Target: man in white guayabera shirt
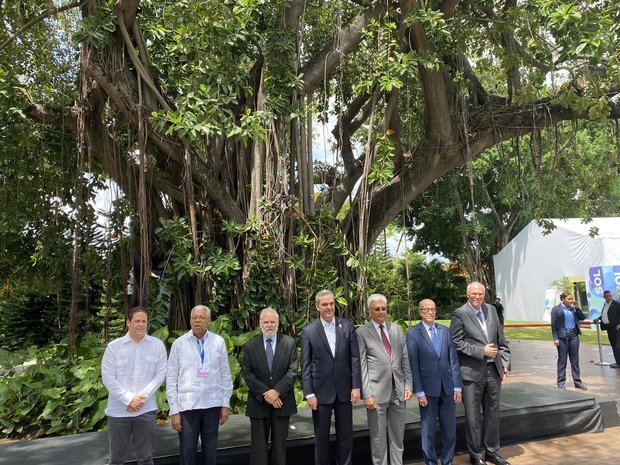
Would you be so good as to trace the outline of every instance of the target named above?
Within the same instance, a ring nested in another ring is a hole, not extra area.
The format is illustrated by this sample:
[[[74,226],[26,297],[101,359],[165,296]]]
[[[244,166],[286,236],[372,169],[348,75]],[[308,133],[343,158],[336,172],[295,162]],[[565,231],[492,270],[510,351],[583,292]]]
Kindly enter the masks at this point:
[[[169,357],[167,375],[167,396],[170,409],[172,428],[179,433],[181,464],[186,465],[216,465],[218,428],[228,420],[230,401],[233,389],[225,342],[223,338],[208,331],[211,320],[211,313],[209,308],[203,305],[198,305],[192,309],[190,317],[191,330],[174,341]],[[202,457],[199,462],[197,449],[199,435],[202,447]]]
[[[124,464],[130,439],[133,435],[135,456],[139,465],[153,465],[153,444],[157,406],[154,394],[164,381],[166,374],[166,352],[164,344],[158,339],[147,335],[148,318],[145,308],[135,307],[130,310],[126,323],[128,330],[127,334],[110,342],[104,353],[101,370],[103,382],[109,393],[107,408],[105,412],[108,418],[108,426],[110,465]]]

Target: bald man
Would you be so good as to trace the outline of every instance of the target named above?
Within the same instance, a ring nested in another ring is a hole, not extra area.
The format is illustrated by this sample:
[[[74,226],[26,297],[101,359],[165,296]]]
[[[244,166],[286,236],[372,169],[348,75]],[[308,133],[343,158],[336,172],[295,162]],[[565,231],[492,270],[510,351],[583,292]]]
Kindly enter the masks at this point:
[[[510,351],[495,308],[491,305],[484,303],[485,286],[478,282],[471,282],[467,288],[467,303],[455,310],[450,327],[453,340],[459,359],[463,384],[462,398],[466,416],[466,441],[471,463],[475,465],[485,465],[485,460],[498,465],[510,465],[499,454],[500,443],[499,436],[500,400],[501,382],[508,372],[510,365]]]
[[[431,299],[424,299],[419,303],[420,323],[408,330],[406,341],[413,380],[414,391],[420,407],[422,447],[425,465],[438,465],[435,444],[436,423],[439,419],[441,438],[440,456],[442,465],[452,465],[456,441],[456,406],[461,400],[462,382],[457,354],[448,328],[435,322],[437,308]]]

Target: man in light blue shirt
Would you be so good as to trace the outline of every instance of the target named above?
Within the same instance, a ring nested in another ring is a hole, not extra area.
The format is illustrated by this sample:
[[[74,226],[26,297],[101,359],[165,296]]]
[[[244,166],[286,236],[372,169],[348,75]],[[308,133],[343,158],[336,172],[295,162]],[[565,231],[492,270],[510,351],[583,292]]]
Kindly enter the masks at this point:
[[[435,303],[429,299],[424,299],[419,304],[419,311],[422,322],[408,330],[406,339],[413,380],[413,387],[420,407],[422,446],[425,465],[437,465],[437,454],[435,448],[435,423],[439,420],[441,435],[441,447],[440,456],[442,465],[451,465],[456,443],[456,404],[461,402],[462,381],[457,353],[449,329],[444,326],[435,323],[436,313]]]
[[[575,387],[579,389],[586,390],[586,386],[582,381],[580,376],[579,357],[580,334],[579,321],[586,319],[585,315],[579,307],[574,306],[574,299],[572,295],[564,291],[560,296],[562,302],[551,310],[551,326],[553,341],[558,350],[557,373],[557,387],[565,390],[566,376],[567,358],[570,358],[572,376]]]
[[[130,439],[133,435],[135,445],[134,450],[138,465],[153,465],[153,447],[154,429],[157,411],[157,404],[154,394],[164,381],[166,374],[166,351],[163,343],[158,339],[147,335],[148,317],[145,309],[136,306],[130,310],[127,320],[128,334],[109,343],[105,351],[102,361],[102,376],[103,382],[109,393],[107,408],[105,412],[108,418],[108,426],[110,465],[119,465],[124,463]]]

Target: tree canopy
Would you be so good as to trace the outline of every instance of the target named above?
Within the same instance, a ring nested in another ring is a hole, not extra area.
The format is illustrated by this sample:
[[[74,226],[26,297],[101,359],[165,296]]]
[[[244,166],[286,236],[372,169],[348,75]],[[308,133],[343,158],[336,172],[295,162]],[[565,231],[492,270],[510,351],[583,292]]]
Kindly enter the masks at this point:
[[[131,268],[136,272],[135,297],[153,293],[168,306],[159,310],[175,326],[182,326],[188,308],[196,301],[209,301],[239,312],[239,321],[249,321],[253,308],[274,298],[294,310],[310,311],[306,301],[319,286],[334,287],[342,304],[353,303],[366,291],[365,259],[380,233],[434,182],[474,163],[487,165],[478,181],[508,163],[503,143],[552,131],[560,148],[572,136],[566,126],[581,120],[601,122],[619,117],[620,66],[618,41],[620,14],[616,1],[524,0],[427,1],[321,0],[218,0],[161,2],[157,0],[5,1],[0,2],[0,143],[4,159],[2,177],[3,242],[12,249],[3,264],[11,277],[21,272],[10,264],[23,263],[22,276],[44,283],[46,259],[62,250],[66,259],[55,273],[63,278],[72,273],[70,327],[77,328],[78,294],[87,296],[87,256],[93,244],[116,268],[106,274],[123,290]],[[316,170],[311,144],[317,120],[325,121],[335,115],[336,165]],[[112,180],[120,192],[114,196],[114,224],[99,238],[91,199]],[[177,254],[173,290],[155,289],[149,278],[157,268],[167,270],[179,226],[187,228],[189,255]],[[523,184],[537,183],[560,167],[534,149]],[[517,213],[496,216],[493,228],[511,229]],[[458,194],[454,183],[442,195]],[[571,195],[558,187],[551,195]],[[271,286],[260,279],[271,272]],[[571,153],[560,158],[570,165]]]

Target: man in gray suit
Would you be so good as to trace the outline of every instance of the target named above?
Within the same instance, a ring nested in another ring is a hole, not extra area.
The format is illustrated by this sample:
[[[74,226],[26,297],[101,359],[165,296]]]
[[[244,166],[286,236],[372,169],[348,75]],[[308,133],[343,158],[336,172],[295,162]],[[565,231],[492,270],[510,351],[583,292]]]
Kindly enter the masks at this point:
[[[373,294],[367,298],[368,311],[371,321],[357,329],[357,338],[359,347],[362,383],[362,393],[367,411],[373,465],[388,465],[388,451],[391,465],[402,465],[404,431],[405,427],[406,403],[412,396],[412,377],[408,357],[405,338],[401,326],[387,322],[388,311],[386,297],[380,294]]]
[[[510,351],[494,307],[484,303],[485,288],[480,282],[471,282],[467,288],[467,303],[454,311],[450,329],[460,362],[463,385],[462,399],[465,411],[466,423],[466,441],[471,463],[475,465],[485,465],[485,460],[498,465],[510,465],[499,454],[499,433],[500,397],[501,383],[510,368]],[[483,419],[479,412],[482,405]]]

